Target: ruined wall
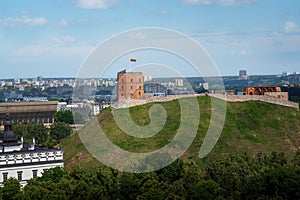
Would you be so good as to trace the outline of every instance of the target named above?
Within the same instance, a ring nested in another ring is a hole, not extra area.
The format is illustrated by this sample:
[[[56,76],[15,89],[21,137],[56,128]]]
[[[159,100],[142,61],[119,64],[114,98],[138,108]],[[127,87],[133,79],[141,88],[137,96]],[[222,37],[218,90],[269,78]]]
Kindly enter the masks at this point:
[[[289,98],[288,92],[266,92],[265,91],[264,96],[273,97],[280,99],[283,99],[288,100]]]
[[[281,91],[280,87],[273,87],[267,86],[269,87],[245,87],[245,95],[264,95],[264,93],[269,92],[281,92]]]

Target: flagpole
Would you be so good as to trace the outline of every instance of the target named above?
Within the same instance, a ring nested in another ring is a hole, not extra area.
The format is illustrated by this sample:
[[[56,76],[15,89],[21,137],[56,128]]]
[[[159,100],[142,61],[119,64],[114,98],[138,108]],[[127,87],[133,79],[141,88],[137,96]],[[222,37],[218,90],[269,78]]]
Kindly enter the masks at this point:
[[[130,63],[135,62],[136,62],[136,59],[134,58],[130,58],[129,63],[130,71],[130,73],[132,69],[130,68],[132,68],[132,64]]]

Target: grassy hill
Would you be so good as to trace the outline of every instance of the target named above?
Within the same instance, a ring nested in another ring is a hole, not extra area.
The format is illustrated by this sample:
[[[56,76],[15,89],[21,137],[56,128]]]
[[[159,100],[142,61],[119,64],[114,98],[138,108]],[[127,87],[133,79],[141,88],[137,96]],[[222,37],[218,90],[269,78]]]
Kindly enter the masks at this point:
[[[210,160],[217,159],[227,154],[241,154],[245,152],[251,155],[257,154],[259,152],[268,153],[273,151],[284,152],[289,156],[293,155],[296,151],[300,150],[300,111],[296,109],[277,105],[258,101],[238,102],[228,103],[227,108],[226,121],[221,136],[213,150],[203,159],[198,159],[198,154],[209,125],[211,112],[210,107],[210,97],[198,97],[199,106],[201,115],[197,135],[192,144],[186,152],[181,158],[185,161],[192,161],[204,166]],[[180,123],[180,109],[178,100],[160,103],[165,109],[168,115],[164,128],[159,133],[152,137],[146,139],[136,138],[128,135],[119,129],[114,120],[110,109],[104,110],[98,117],[100,124],[106,135],[113,143],[126,150],[134,152],[149,152],[160,148],[167,144],[173,138]],[[79,166],[85,168],[92,168],[102,164],[91,156],[82,144],[77,134],[73,133],[70,137],[66,138],[62,146],[65,153],[65,167],[69,169],[75,166]],[[145,125],[150,122],[148,111],[152,104],[144,105],[130,108],[130,112],[133,119],[137,124]]]

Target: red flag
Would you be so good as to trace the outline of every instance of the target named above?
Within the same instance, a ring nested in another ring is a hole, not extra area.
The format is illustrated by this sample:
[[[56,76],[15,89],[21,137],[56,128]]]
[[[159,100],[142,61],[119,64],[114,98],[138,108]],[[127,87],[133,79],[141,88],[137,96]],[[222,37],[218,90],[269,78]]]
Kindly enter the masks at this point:
[[[136,59],[135,58],[131,58],[130,61],[131,62],[136,62]]]

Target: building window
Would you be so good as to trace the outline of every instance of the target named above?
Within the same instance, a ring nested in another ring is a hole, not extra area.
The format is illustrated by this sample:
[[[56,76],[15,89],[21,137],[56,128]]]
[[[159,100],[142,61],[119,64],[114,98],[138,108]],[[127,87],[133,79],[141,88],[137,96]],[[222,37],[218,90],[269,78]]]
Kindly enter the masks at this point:
[[[139,82],[141,82],[141,79],[139,79]]]
[[[22,181],[22,175],[23,171],[19,171],[17,172],[18,176],[18,180],[21,181]]]
[[[133,88],[133,86],[131,86],[131,91]]]
[[[133,82],[133,79],[131,79],[131,82]]]
[[[48,171],[50,169],[43,169],[43,171],[44,173]]]
[[[4,172],[6,173],[3,173],[3,181],[7,180],[8,176],[8,172]]]
[[[37,174],[38,170],[32,170],[33,174],[33,178],[37,178]]]

